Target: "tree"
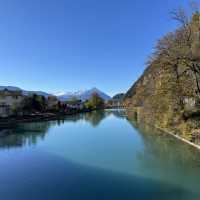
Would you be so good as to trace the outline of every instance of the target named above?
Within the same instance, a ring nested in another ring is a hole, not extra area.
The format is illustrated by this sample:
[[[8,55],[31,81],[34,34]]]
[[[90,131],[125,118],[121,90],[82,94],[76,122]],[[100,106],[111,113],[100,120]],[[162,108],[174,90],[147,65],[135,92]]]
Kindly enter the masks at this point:
[[[38,94],[33,94],[32,99],[32,105],[35,110],[41,112],[41,111],[45,111],[47,106],[47,102],[45,97],[44,96],[36,95]]]
[[[93,107],[91,101],[87,100],[84,102],[84,106],[85,108],[91,110],[89,109],[93,109]]]
[[[39,112],[44,112],[47,108],[47,101],[45,97],[44,96],[40,96],[36,94],[34,94],[31,96],[25,97],[22,103],[22,110],[28,112],[36,111]]]
[[[104,108],[104,101],[97,93],[93,93],[91,99],[85,102],[85,104],[84,104],[87,109],[99,109]]]
[[[94,108],[95,109],[103,108],[104,106],[104,101],[97,93],[93,93],[92,96],[91,101],[92,105]]]
[[[192,18],[189,18],[184,10],[181,8],[172,12],[172,18],[180,23],[180,27],[174,32],[169,33],[157,42],[156,50],[153,56],[150,61],[150,65],[156,62],[173,67],[174,70],[178,79],[183,75],[188,72],[192,72],[196,83],[197,91],[198,95],[200,95],[200,85],[199,81],[200,73],[200,31],[199,32],[200,26],[200,14],[195,8],[195,12],[192,13]],[[185,69],[183,70],[179,70],[180,67]]]
[[[62,110],[62,105],[61,101],[58,101],[57,106],[58,110]]]

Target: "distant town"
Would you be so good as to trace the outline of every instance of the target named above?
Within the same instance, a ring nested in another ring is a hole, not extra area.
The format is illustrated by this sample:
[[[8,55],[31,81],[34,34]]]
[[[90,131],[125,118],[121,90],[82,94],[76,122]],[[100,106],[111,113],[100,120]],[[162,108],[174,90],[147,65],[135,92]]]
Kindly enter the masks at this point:
[[[16,87],[8,86],[0,86],[0,117],[1,121],[8,118],[26,120],[34,118],[39,119],[43,118],[45,119],[59,116],[67,114],[73,114],[79,112],[87,112],[98,109],[107,108],[117,107],[121,107],[122,105],[123,94],[117,94],[112,98],[108,95],[96,88],[91,89],[86,91],[73,93],[66,93],[55,95],[49,94],[44,92],[36,91],[37,92],[30,91],[26,91]]]

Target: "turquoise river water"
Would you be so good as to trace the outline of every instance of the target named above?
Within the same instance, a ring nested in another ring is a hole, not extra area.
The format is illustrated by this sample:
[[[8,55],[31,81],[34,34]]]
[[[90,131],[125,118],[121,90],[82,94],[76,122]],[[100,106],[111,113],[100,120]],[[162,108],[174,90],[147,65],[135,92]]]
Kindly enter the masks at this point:
[[[149,129],[138,128],[133,121],[129,118],[124,110],[107,110],[65,117],[65,120],[20,124],[15,129],[0,130],[0,199],[3,200],[134,200],[132,199],[141,200],[200,200],[200,151],[164,133],[157,133]]]

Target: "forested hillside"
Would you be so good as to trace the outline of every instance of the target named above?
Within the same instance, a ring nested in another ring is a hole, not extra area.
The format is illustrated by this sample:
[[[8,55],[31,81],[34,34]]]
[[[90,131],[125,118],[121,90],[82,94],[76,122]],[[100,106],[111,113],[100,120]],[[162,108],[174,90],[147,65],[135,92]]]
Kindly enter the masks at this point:
[[[128,91],[125,98],[125,103],[130,109],[134,111],[134,117],[140,122],[144,122],[171,132],[178,134],[182,137],[197,144],[200,137],[200,58],[200,13],[196,10],[191,17],[187,17],[184,10],[180,9],[173,13],[173,18],[177,20],[180,24],[176,30],[167,34],[159,40],[156,46],[156,49],[149,62],[146,70],[140,78]]]

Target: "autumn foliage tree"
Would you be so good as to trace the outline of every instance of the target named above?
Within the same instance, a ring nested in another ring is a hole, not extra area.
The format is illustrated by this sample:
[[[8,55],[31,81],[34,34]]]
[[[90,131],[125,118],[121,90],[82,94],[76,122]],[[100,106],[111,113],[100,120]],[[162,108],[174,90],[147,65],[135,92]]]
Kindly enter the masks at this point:
[[[97,93],[93,93],[91,99],[85,102],[85,107],[88,109],[99,109],[104,108],[104,101]]]
[[[151,64],[155,62],[159,62],[160,64],[165,65],[171,66],[174,70],[178,79],[183,75],[189,72],[192,73],[195,81],[197,90],[196,91],[199,96],[200,94],[200,82],[199,84],[200,76],[200,14],[197,8],[197,6],[193,1],[191,4],[192,9],[192,13],[191,17],[187,16],[186,12],[181,8],[177,10],[172,12],[172,18],[179,22],[180,26],[176,31],[168,33],[168,34],[158,41],[155,52],[151,58],[150,63]]]

